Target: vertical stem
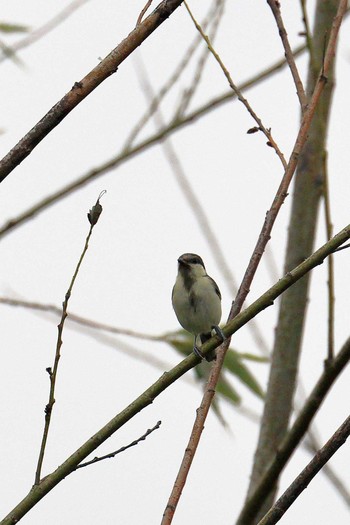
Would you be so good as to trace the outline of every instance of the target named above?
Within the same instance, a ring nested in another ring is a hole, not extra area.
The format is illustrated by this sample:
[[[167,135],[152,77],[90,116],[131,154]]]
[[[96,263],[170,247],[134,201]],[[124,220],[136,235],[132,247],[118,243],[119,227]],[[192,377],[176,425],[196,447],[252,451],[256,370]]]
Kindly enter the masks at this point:
[[[49,400],[45,408],[45,421],[44,428],[37,465],[34,484],[38,485],[40,481],[42,468],[48,436],[53,408],[55,401],[55,390],[59,361],[61,356],[62,336],[65,320],[67,316],[67,310],[69,301],[74,284],[84,257],[88,247],[89,240],[91,236],[94,224],[92,224],[85,242],[85,244],[79,260],[67,291],[65,297],[62,307],[62,313],[60,322],[58,326],[58,332],[55,357],[53,368],[47,368],[50,378],[50,385]]]

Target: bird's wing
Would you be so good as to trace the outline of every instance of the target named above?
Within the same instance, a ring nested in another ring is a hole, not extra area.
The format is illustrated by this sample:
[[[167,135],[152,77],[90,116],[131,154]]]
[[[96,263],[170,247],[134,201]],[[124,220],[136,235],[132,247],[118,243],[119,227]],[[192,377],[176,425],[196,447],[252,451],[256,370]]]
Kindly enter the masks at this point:
[[[207,277],[212,283],[214,287],[215,291],[215,292],[218,296],[220,299],[221,301],[221,294],[217,284],[216,283],[210,276],[207,276]]]

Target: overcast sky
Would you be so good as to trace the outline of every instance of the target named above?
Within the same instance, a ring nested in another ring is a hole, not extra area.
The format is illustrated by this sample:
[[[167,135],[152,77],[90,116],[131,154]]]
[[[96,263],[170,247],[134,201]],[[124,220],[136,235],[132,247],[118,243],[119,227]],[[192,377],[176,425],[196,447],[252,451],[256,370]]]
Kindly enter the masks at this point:
[[[233,295],[179,183],[160,143],[66,197],[4,237],[1,242],[0,295],[61,305],[89,229],[86,214],[102,190],[107,191],[102,200],[104,211],[95,229],[68,308],[71,312],[112,325],[156,335],[179,328],[169,300],[177,269],[177,257],[187,251],[201,254],[209,273],[218,282],[223,296],[223,321],[227,318]],[[129,134],[148,107],[148,95],[142,85],[146,76],[156,92],[167,82],[197,33],[184,7],[180,8],[127,60],[36,147],[32,154],[5,179],[1,186],[1,226],[41,200],[120,153]],[[135,447],[111,460],[78,471],[67,478],[22,519],[25,525],[58,525],[64,523],[149,525],[159,524],[203,393],[190,374],[172,386],[96,451],[101,456],[133,441],[161,420],[161,428]],[[237,283],[241,280],[263,222],[283,173],[280,162],[262,135],[245,133],[254,123],[241,103],[231,101],[172,135],[170,141],[181,162],[183,173],[203,208]],[[57,385],[56,400],[43,472],[47,474],[181,358],[166,344],[111,336],[77,328],[67,322]],[[105,57],[134,27],[145,0],[134,1],[90,0],[44,38],[18,52],[16,59],[1,61],[1,158],[67,91]],[[2,362],[0,380],[2,407],[0,509],[3,516],[25,496],[33,483],[50,383],[45,368],[53,364],[57,332],[56,317],[1,305]],[[210,415],[173,524],[178,525],[232,524],[238,514],[247,488],[258,428],[251,419],[223,401],[219,404],[229,427],[225,430],[214,414]],[[238,85],[283,57],[280,39],[266,1],[234,0],[227,3],[214,45]],[[349,223],[349,97],[350,73],[349,20],[345,21],[341,32],[337,65],[337,78],[328,143],[332,220],[335,234]],[[288,158],[295,140],[299,121],[298,100],[289,70],[285,69],[245,94]],[[326,352],[327,324],[326,265],[314,270],[300,372],[305,391],[310,391],[322,371]],[[325,476],[320,473],[283,519],[283,524],[308,523],[328,524],[336,518],[337,524],[348,523],[348,510]],[[291,197],[285,202],[275,226],[269,248],[251,288],[250,303],[283,275],[283,264]],[[2,1],[1,20],[39,28],[70,1]],[[337,382],[315,421],[323,445],[348,415],[348,369]],[[349,254],[341,251],[335,258],[337,300],[335,330],[336,350],[349,335]],[[197,92],[190,104],[190,111],[228,90],[227,80],[210,56]],[[206,46],[202,43],[189,66],[161,106],[165,120],[170,118],[185,89],[191,84],[195,65]],[[303,30],[298,2],[282,2],[282,11],[293,48],[303,42],[298,33]],[[258,325],[271,349],[279,302],[259,315]],[[286,488],[311,457],[299,449],[283,476],[281,487]],[[346,444],[331,462],[346,485],[350,485],[349,450]],[[233,348],[261,355],[247,326],[232,339]],[[233,384],[242,397],[244,407],[260,415],[262,403],[237,381]],[[203,20],[212,2],[193,0],[189,2],[199,20]],[[262,364],[248,364],[265,389],[269,366]],[[316,247],[325,242],[324,215],[321,207]],[[141,132],[136,142],[150,136],[157,127],[153,119]],[[1,40],[9,46],[23,37],[1,34]],[[301,57],[297,62],[305,78],[306,58]],[[308,1],[311,21],[315,2]]]

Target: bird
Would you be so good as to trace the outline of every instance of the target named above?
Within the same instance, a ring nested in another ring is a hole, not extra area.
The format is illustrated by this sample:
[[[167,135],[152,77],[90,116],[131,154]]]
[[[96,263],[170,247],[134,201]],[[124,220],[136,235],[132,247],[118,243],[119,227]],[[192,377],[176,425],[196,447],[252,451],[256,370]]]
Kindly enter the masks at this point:
[[[215,281],[207,274],[203,260],[199,255],[191,253],[185,253],[178,258],[178,274],[172,292],[172,304],[177,318],[180,324],[185,330],[194,335],[194,345],[193,350],[196,355],[209,361],[216,359],[216,355],[215,350],[204,356],[197,346],[197,339],[202,344],[212,337],[212,329],[223,341],[226,337],[218,325],[221,319],[221,293]]]

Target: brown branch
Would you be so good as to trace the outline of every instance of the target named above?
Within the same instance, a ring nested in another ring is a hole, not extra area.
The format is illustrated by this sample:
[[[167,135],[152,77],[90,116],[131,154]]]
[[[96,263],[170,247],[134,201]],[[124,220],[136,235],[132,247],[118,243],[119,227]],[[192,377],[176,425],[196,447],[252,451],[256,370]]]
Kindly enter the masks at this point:
[[[285,52],[285,56],[288,64],[296,87],[297,93],[302,111],[303,112],[305,111],[307,103],[307,98],[305,92],[294,58],[292,50],[290,46],[286,30],[283,21],[281,14],[280,7],[280,3],[275,0],[267,0],[267,2],[270,7],[275,19],[284,48]]]
[[[151,5],[153,0],[148,0],[147,2],[141,11],[139,15],[136,23],[136,27],[142,22],[142,18],[143,18],[146,12]]]
[[[264,517],[259,521],[258,525],[273,525],[277,523],[298,497],[322,468],[346,441],[350,434],[350,415],[328,441],[318,452],[301,473],[297,476],[293,482],[277,501]]]
[[[13,169],[24,160],[43,139],[85,98],[106,79],[117,71],[119,65],[139,46],[176,10],[184,0],[163,0],[153,12],[128,35],[114,50],[81,80],[75,83],[69,92],[57,103],[50,110],[14,147],[0,162],[0,182],[2,182]]]

